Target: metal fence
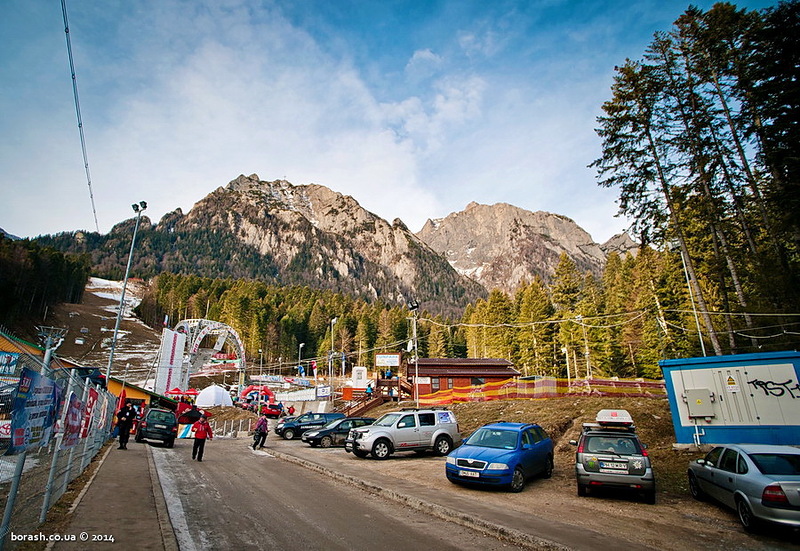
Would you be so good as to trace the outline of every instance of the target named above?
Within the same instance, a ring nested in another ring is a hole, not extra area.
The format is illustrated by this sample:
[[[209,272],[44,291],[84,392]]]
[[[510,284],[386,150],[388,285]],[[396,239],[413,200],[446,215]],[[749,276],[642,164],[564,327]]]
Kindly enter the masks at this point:
[[[0,332],[1,349],[0,354],[0,453],[0,502],[5,503],[0,538],[0,549],[13,549],[18,545],[16,535],[39,534],[39,527],[45,520],[48,511],[66,491],[69,483],[82,473],[110,436],[113,415],[116,408],[116,397],[83,376],[80,370],[69,368],[52,355],[55,343],[49,341],[43,357],[39,355],[41,349]]]
[[[420,396],[420,404],[426,406],[445,405],[461,402],[478,402],[511,399],[531,399],[554,398],[566,396],[645,397],[667,399],[666,389],[664,381],[648,381],[637,379],[561,379],[550,377],[544,377],[532,381],[511,379],[472,386],[458,387],[439,391],[431,394]]]

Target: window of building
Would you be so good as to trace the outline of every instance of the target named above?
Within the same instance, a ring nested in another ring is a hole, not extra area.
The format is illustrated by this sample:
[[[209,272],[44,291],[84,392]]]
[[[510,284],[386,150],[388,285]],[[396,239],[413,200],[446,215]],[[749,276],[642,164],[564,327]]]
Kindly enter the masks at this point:
[[[476,386],[485,384],[485,379],[481,377],[472,377],[471,379],[471,383],[469,383],[473,386]]]
[[[440,390],[440,378],[436,377],[431,379],[432,391],[435,392]]]

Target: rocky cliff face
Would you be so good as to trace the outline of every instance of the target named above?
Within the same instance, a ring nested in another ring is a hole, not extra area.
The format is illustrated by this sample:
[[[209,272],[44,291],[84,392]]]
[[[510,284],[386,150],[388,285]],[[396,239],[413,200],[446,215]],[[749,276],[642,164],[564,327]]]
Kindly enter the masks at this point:
[[[246,250],[255,252],[265,258],[281,283],[322,287],[403,304],[414,296],[424,308],[443,313],[454,313],[485,293],[480,286],[461,276],[442,258],[421,241],[398,220],[391,224],[361,207],[356,200],[319,185],[294,185],[282,180],[270,182],[261,181],[257,175],[239,177],[224,188],[217,189],[195,205],[186,216],[177,218],[174,212],[159,223],[179,232],[206,231],[230,234]]]
[[[571,257],[579,269],[599,276],[605,261],[605,253],[589,234],[567,217],[540,211],[532,212],[507,204],[483,205],[472,202],[463,211],[451,214],[444,219],[428,221],[417,236],[434,250],[442,254],[457,271],[475,280],[488,289],[498,288],[512,293],[522,281],[529,281],[538,275],[547,282],[552,278],[562,252]]]

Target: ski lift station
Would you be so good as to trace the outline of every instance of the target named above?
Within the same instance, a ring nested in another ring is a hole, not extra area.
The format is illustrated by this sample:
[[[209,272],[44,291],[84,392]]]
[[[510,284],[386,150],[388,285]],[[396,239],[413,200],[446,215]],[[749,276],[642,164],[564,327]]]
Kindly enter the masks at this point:
[[[763,444],[800,445],[800,353],[796,351],[732,355],[659,361],[664,375],[677,444],[759,443]]]

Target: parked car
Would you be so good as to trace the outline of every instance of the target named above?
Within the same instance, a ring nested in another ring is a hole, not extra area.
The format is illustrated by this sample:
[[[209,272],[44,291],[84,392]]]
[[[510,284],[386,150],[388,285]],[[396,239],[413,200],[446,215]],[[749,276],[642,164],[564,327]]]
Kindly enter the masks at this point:
[[[319,446],[323,448],[327,448],[333,446],[343,446],[345,440],[351,429],[366,426],[372,424],[376,418],[366,417],[349,417],[332,420],[322,427],[318,429],[313,429],[305,432],[301,437],[302,441],[307,443],[313,447]]]
[[[175,413],[169,410],[156,408],[151,408],[145,413],[144,417],[140,422],[135,435],[135,442],[141,442],[144,440],[161,440],[169,448],[173,447],[178,430],[178,422]]]
[[[387,413],[378,419],[370,426],[352,429],[345,442],[345,451],[352,452],[355,456],[363,458],[370,454],[377,459],[385,459],[395,452],[411,450],[419,452],[432,449],[437,455],[445,456],[461,442],[460,431],[453,412],[443,408],[420,409],[412,408],[405,408],[399,411]]]
[[[531,424],[499,422],[485,425],[476,430],[462,445],[447,456],[445,467],[446,476],[452,483],[473,484],[482,484],[507,487],[515,493],[523,490],[526,480],[536,475],[551,478],[553,470],[554,442],[539,425]]]
[[[693,497],[699,500],[711,498],[735,510],[743,527],[748,531],[754,531],[764,521],[800,528],[800,449],[790,446],[768,445],[725,445],[713,448],[705,457],[691,462],[688,471],[689,488]]]
[[[647,503],[655,504],[656,485],[649,455],[645,445],[640,441],[631,417],[626,410],[601,410],[596,417],[596,423],[584,423],[580,439],[569,442],[577,447],[575,464],[578,496],[586,496],[589,488],[611,488],[631,490],[641,494]]]
[[[280,417],[282,413],[282,409],[277,404],[271,403],[261,403],[260,414],[266,414],[270,418],[274,418],[276,419]]]
[[[346,417],[341,413],[318,413],[308,412],[298,416],[285,418],[279,421],[275,429],[275,433],[287,440],[291,440],[309,430],[319,428],[332,420]]]

